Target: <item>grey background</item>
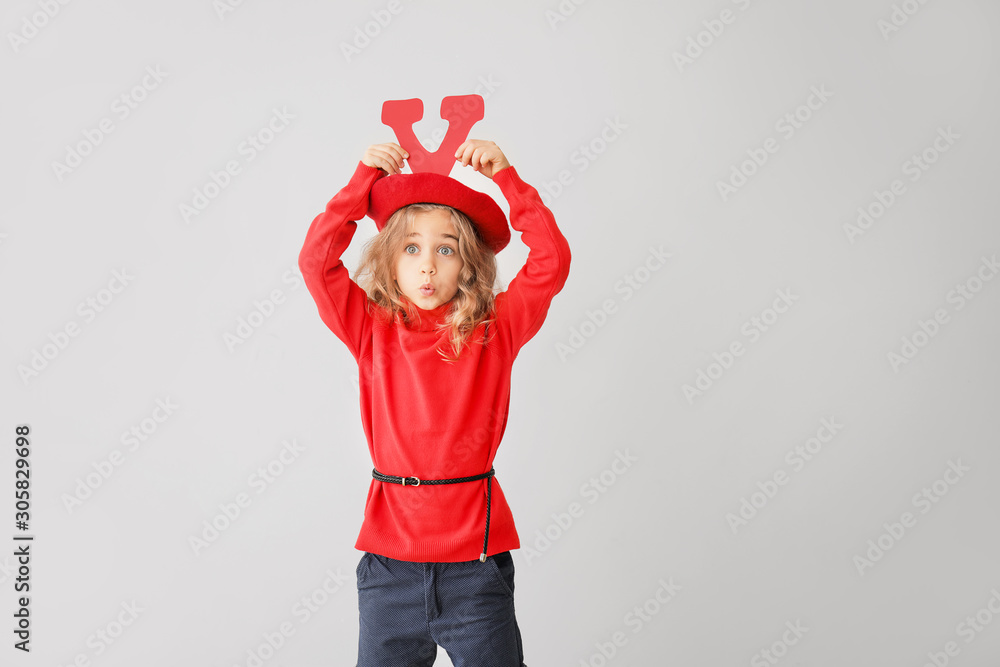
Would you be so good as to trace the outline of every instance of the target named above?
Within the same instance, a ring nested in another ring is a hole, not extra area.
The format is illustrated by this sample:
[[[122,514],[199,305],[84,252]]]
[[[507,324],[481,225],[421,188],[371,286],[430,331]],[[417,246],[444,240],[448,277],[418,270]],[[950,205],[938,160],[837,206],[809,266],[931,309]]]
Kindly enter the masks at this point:
[[[367,145],[395,139],[379,119],[382,100],[421,97],[426,111],[416,133],[432,142],[442,96],[481,92],[487,113],[471,137],[495,140],[526,181],[542,190],[574,252],[570,277],[541,330],[515,362],[509,424],[496,466],[519,528],[516,601],[528,665],[771,665],[759,652],[773,647],[784,665],[923,665],[954,641],[950,665],[985,667],[1000,660],[1000,566],[997,518],[998,280],[974,282],[981,265],[1000,251],[996,209],[999,7],[989,1],[917,2],[563,2],[564,20],[552,22],[558,3],[399,2],[334,3],[249,1],[221,15],[209,0],[173,3],[70,2],[19,46],[11,42],[42,5],[19,0],[2,8],[4,90],[0,265],[3,350],[2,514],[13,521],[13,426],[32,426],[32,654],[12,650],[13,547],[0,549],[5,664],[177,665],[246,665],[283,623],[294,630],[262,665],[354,665],[357,637],[354,545],[370,478],[353,358],[320,320],[295,263],[308,225],[349,178]],[[178,212],[230,159],[243,168],[189,225]],[[781,148],[725,201],[717,185],[771,136]],[[845,228],[897,178],[907,188],[879,219],[851,243]],[[217,539],[196,553],[189,541],[242,492],[252,501]],[[115,129],[61,181],[53,167],[106,117]],[[245,342],[230,350],[225,337],[276,289],[283,300]],[[295,116],[251,162],[238,150],[242,141],[266,127],[276,108]],[[693,401],[683,391],[737,340],[746,350]],[[843,424],[833,439],[799,469],[785,455],[816,435],[823,418]],[[693,62],[679,69],[674,58],[726,9],[733,19]],[[71,322],[80,329],[37,375],[22,379],[21,369]],[[167,73],[125,119],[111,105],[142,82],[147,66]],[[770,307],[780,289],[798,297],[755,341],[742,328]],[[906,364],[889,361],[940,308],[948,318]],[[250,478],[294,440],[301,451],[260,494]],[[782,471],[784,483],[735,531],[728,517]],[[505,285],[528,256],[517,232],[499,259]],[[636,460],[598,494],[589,480],[610,469],[618,451]],[[374,17],[392,18],[350,59],[342,51]],[[352,270],[375,225],[365,218],[344,261]],[[904,6],[920,9],[886,38],[878,25]],[[913,182],[903,164],[925,150],[937,160]],[[454,176],[506,202],[491,181],[456,168]],[[775,124],[797,110],[809,119],[789,138]],[[101,295],[113,297],[90,322],[77,305]],[[934,137],[947,127],[960,138],[935,157]],[[66,505],[87,476],[100,483],[84,501]],[[652,246],[672,255],[657,271],[644,271]],[[952,290],[969,280],[977,295],[959,308]],[[907,511],[916,521],[895,539],[886,531]],[[322,602],[306,621],[295,605],[312,594]],[[876,563],[857,565],[878,540],[889,547]],[[158,399],[178,406],[161,424],[153,421]],[[106,291],[117,269],[133,277],[118,293]],[[106,480],[96,472],[116,449],[122,457]],[[146,425],[146,439],[133,449],[121,435]],[[816,109],[805,107],[814,86],[832,94]],[[663,581],[680,587],[667,603],[656,601]],[[621,132],[602,145],[602,129],[617,118]],[[567,528],[556,519],[575,503],[581,509]],[[142,610],[119,629],[123,603]],[[621,288],[626,275],[645,282],[631,294]],[[609,299],[615,311],[586,326]],[[95,639],[101,629],[118,635],[110,645]],[[968,469],[948,481],[949,461]],[[581,163],[582,144],[601,153]],[[569,184],[553,197],[561,170]],[[640,626],[633,608],[652,610]],[[808,629],[795,638],[785,623]]]

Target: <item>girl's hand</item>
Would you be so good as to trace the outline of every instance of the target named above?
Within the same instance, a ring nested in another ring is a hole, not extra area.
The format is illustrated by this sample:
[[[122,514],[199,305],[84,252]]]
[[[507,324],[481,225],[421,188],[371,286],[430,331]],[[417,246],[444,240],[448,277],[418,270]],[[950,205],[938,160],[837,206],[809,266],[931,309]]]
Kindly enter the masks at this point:
[[[475,170],[492,179],[496,173],[503,169],[511,166],[504,154],[493,141],[475,140],[470,139],[461,144],[456,152],[455,157],[464,166],[472,165]]]
[[[388,174],[396,174],[400,173],[404,165],[404,159],[409,157],[409,153],[396,143],[390,142],[369,146],[361,160],[362,163],[370,167],[376,167],[381,169]]]

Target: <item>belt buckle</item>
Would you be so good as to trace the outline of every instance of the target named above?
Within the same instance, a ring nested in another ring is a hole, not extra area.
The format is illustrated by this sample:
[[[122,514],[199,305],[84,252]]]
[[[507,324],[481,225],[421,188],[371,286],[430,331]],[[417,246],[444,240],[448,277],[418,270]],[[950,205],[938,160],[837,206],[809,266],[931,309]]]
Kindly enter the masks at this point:
[[[411,478],[417,480],[415,484],[409,484],[412,486],[419,486],[421,482],[421,481],[418,477],[414,476],[410,476],[408,477],[403,477],[401,478],[401,482],[402,486],[406,486],[406,480]]]

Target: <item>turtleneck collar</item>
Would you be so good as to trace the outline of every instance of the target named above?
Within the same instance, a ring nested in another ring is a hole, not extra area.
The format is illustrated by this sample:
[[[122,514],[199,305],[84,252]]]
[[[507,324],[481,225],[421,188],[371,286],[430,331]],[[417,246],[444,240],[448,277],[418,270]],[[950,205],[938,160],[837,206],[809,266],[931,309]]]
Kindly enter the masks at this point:
[[[424,309],[417,306],[414,302],[404,295],[400,295],[400,300],[415,310],[419,316],[419,321],[412,321],[405,323],[409,329],[419,331],[433,331],[438,323],[444,320],[448,314],[452,306],[452,302],[447,302],[433,309]]]

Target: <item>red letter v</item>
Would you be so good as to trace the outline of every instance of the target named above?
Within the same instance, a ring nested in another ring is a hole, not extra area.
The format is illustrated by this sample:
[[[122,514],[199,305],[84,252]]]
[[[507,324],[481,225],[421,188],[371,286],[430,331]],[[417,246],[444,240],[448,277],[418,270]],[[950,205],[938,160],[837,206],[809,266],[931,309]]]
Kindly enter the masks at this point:
[[[466,140],[473,125],[484,118],[484,100],[478,93],[458,96],[450,96],[443,98],[441,106],[441,118],[449,121],[448,130],[437,151],[430,154],[415,136],[412,125],[423,117],[423,102],[418,98],[403,100],[388,100],[383,103],[381,121],[393,129],[399,143],[410,155],[408,162],[413,173],[424,172],[438,173],[447,176],[456,162],[454,155],[459,146]]]

